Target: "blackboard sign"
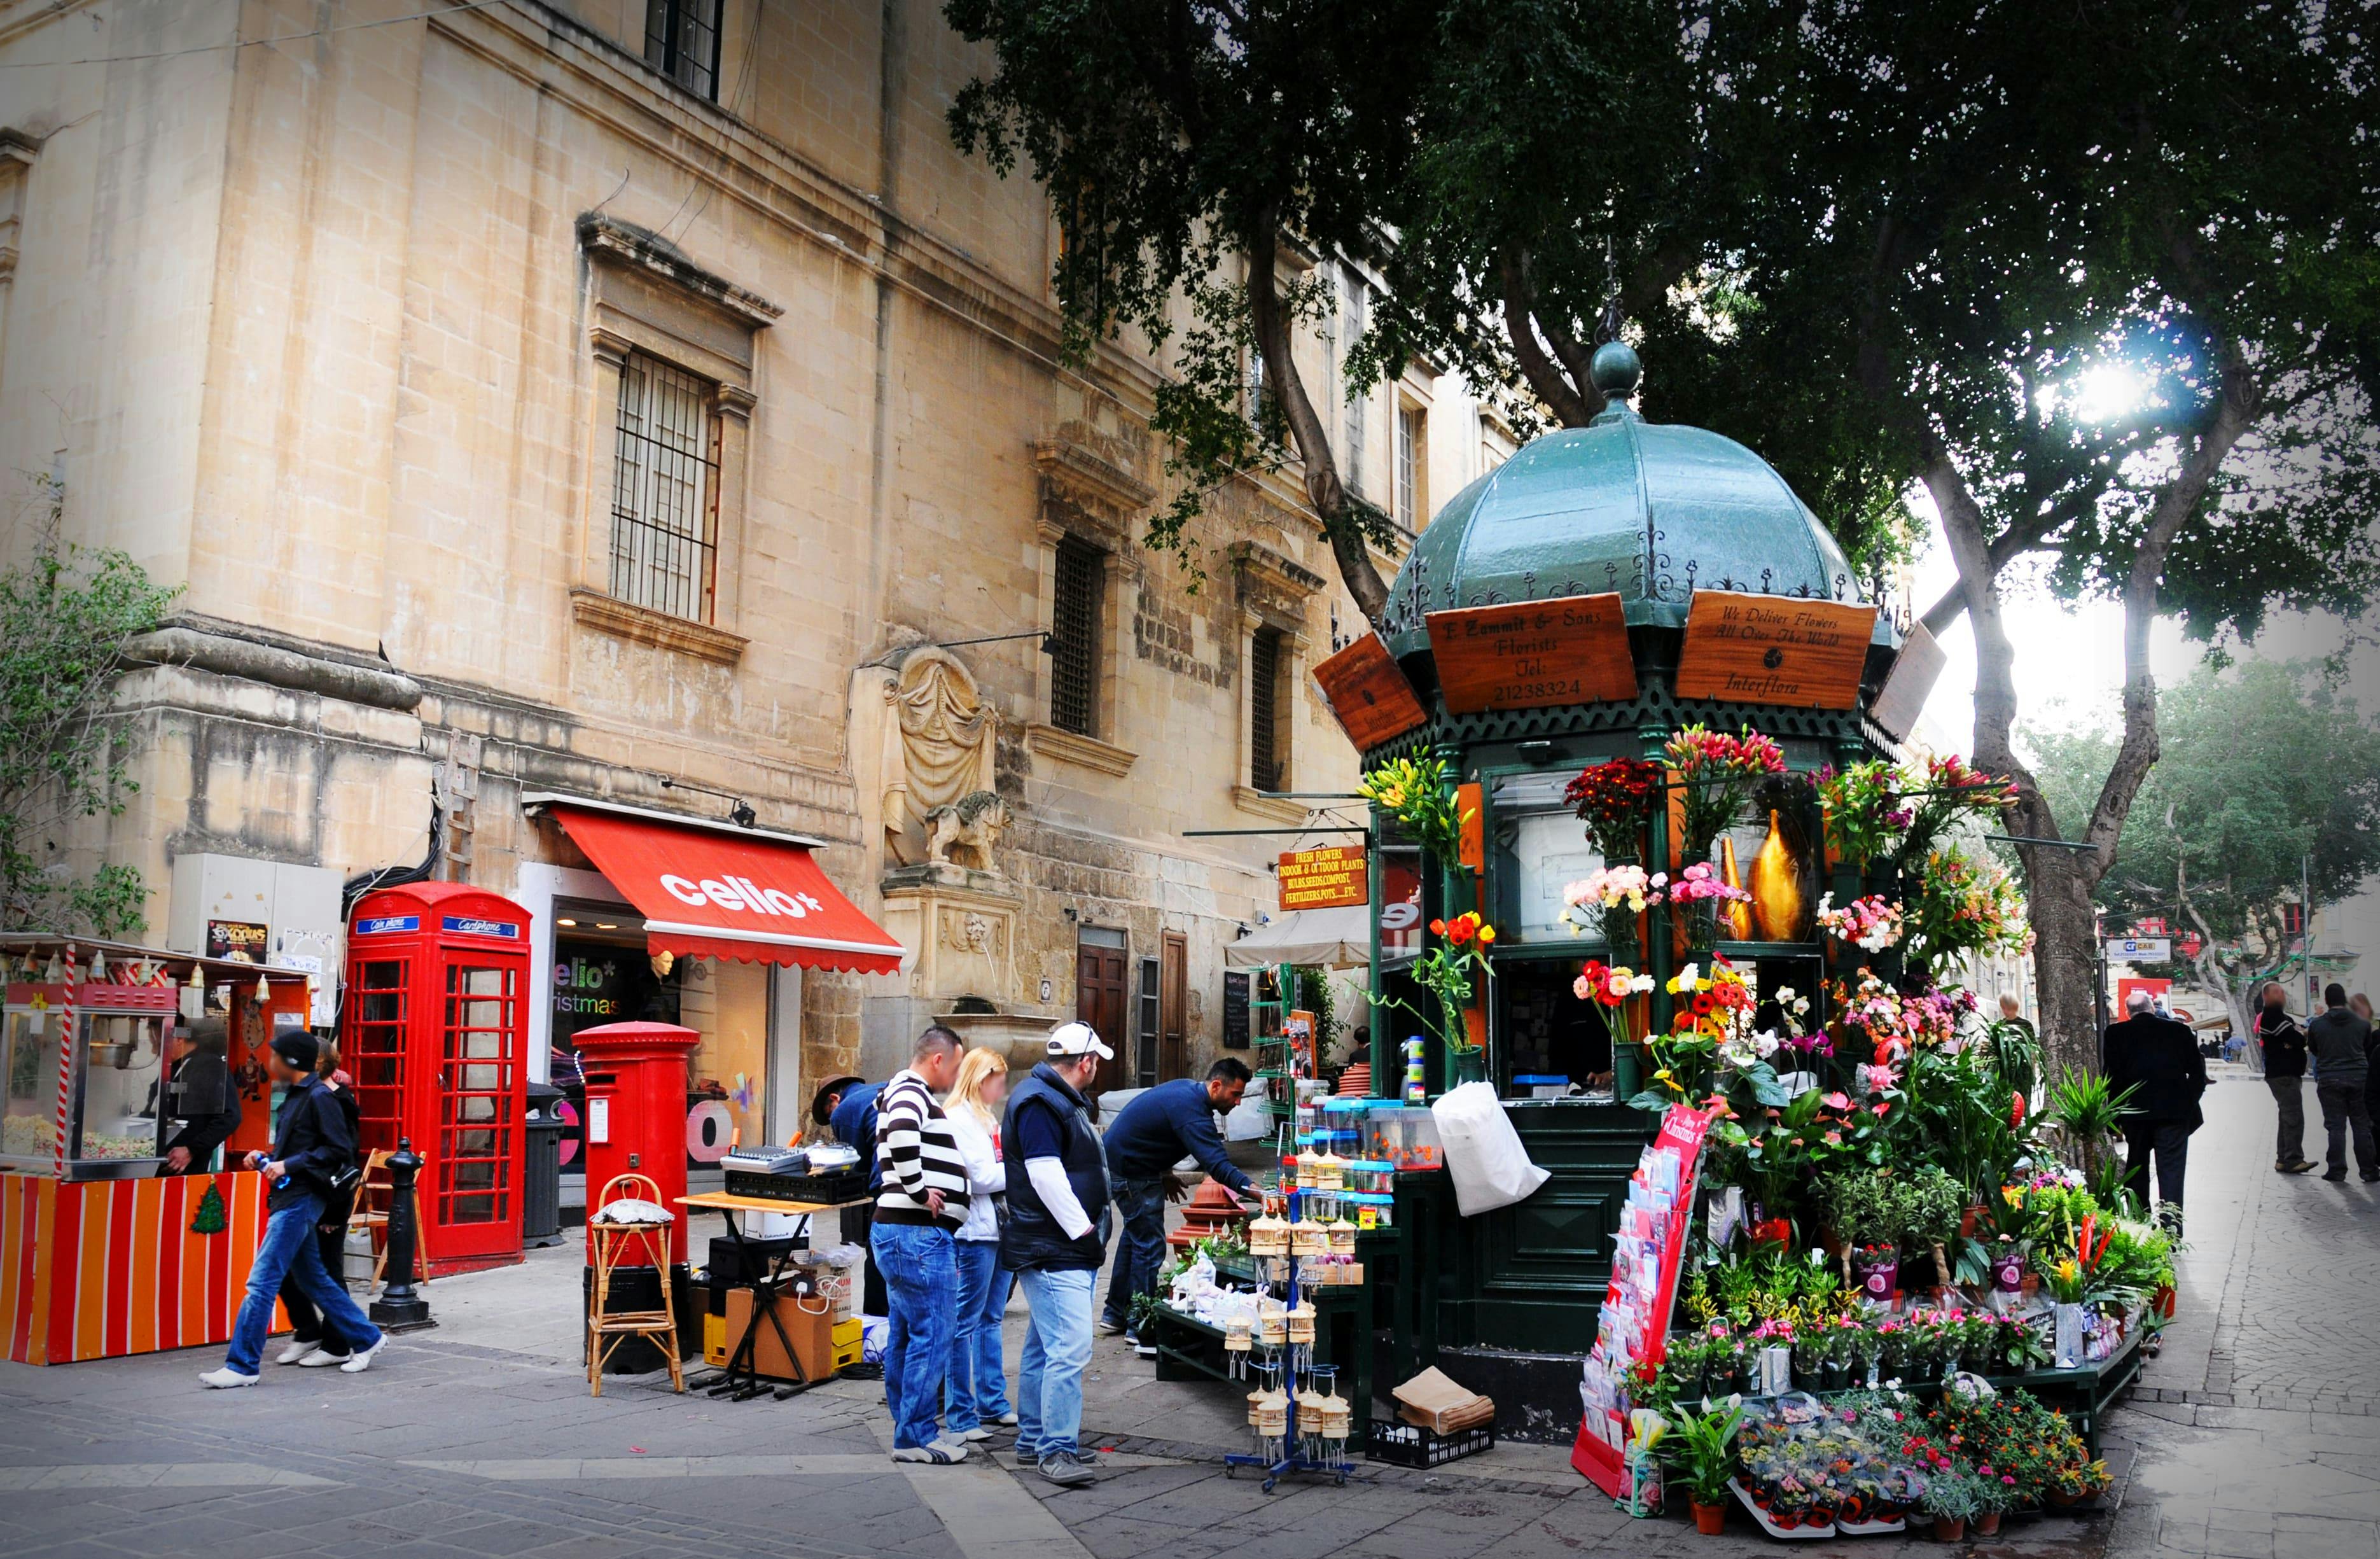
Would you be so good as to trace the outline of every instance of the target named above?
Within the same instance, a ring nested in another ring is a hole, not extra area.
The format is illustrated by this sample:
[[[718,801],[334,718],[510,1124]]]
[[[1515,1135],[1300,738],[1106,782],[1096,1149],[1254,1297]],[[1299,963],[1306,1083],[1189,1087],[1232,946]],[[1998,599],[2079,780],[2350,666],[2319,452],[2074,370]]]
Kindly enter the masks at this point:
[[[1251,1043],[1251,972],[1245,970],[1226,970],[1223,975],[1222,1022],[1222,1046],[1227,1049],[1248,1049]]]

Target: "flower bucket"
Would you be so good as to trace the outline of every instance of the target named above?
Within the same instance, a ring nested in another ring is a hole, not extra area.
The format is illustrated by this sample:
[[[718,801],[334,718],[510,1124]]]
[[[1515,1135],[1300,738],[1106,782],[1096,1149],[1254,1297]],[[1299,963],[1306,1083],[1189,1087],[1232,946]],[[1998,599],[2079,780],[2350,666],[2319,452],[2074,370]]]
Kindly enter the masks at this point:
[[[1889,1306],[1897,1287],[1899,1265],[1897,1253],[1889,1257],[1875,1258],[1854,1255],[1853,1264],[1862,1294],[1873,1303]]]
[[[1447,1050],[1446,1060],[1450,1089],[1469,1082],[1485,1081],[1487,1063],[1484,1048]]]

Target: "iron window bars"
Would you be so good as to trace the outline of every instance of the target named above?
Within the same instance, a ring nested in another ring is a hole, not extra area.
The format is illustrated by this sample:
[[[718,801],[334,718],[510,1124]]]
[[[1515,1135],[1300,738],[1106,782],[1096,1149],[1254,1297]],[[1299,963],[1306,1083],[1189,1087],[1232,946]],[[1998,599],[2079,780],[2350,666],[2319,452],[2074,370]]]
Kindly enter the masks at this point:
[[[717,520],[718,429],[711,408],[712,386],[642,354],[631,354],[622,365],[615,450],[610,591],[614,597],[662,613],[705,623],[712,616]]]

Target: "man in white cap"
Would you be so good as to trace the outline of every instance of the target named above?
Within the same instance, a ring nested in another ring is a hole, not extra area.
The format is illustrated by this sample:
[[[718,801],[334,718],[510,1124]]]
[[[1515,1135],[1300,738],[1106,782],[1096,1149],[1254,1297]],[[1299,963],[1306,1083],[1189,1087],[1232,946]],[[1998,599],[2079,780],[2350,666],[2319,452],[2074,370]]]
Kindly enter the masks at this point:
[[[1002,1264],[1017,1273],[1028,1302],[1029,1321],[1020,1362],[1016,1452],[1020,1465],[1036,1465],[1043,1478],[1072,1488],[1096,1480],[1079,1446],[1083,1376],[1093,1352],[1094,1290],[1104,1260],[1110,1192],[1102,1149],[1088,1119],[1087,1098],[1100,1061],[1115,1054],[1087,1023],[1072,1022],[1055,1029],[1045,1042],[1046,1058],[1011,1096],[1002,1130],[1003,1153],[1009,1163],[1024,1163],[1025,1175],[1011,1174],[1007,1192],[1010,1217],[1001,1235]]]

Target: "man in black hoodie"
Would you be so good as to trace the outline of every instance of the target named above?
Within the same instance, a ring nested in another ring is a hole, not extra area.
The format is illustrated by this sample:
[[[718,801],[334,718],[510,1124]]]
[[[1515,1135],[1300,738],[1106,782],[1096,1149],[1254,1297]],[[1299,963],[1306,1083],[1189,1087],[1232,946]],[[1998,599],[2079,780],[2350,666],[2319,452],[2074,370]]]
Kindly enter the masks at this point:
[[[2374,1135],[2366,1096],[2369,1025],[2350,1009],[2344,986],[2332,981],[2325,988],[2325,1011],[2308,1024],[2307,1036],[2314,1065],[2317,1098],[2322,1109],[2327,1142],[2325,1181],[2339,1182],[2347,1178],[2347,1145],[2350,1138],[2362,1181],[2380,1181],[2380,1154],[2375,1154]]]
[[[253,1260],[224,1367],[200,1377],[211,1388],[238,1388],[257,1384],[263,1347],[283,1279],[293,1274],[320,1310],[327,1334],[345,1344],[344,1372],[362,1372],[386,1340],[325,1269],[315,1239],[322,1208],[354,1158],[354,1141],[340,1104],[314,1076],[320,1050],[312,1035],[295,1029],[272,1041],[267,1069],[285,1088],[273,1152],[249,1151],[243,1166],[263,1175],[269,1187],[267,1227]]]
[[[2304,1127],[2303,1080],[2306,1070],[2308,1048],[2304,1030],[2286,1007],[2286,993],[2279,981],[2270,981],[2264,987],[2261,1005],[2254,1020],[2254,1033],[2262,1055],[2265,1078],[2277,1108],[2276,1172],[2301,1175],[2315,1167],[2302,1153]]]

